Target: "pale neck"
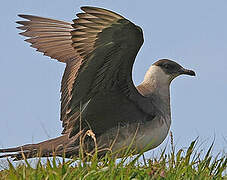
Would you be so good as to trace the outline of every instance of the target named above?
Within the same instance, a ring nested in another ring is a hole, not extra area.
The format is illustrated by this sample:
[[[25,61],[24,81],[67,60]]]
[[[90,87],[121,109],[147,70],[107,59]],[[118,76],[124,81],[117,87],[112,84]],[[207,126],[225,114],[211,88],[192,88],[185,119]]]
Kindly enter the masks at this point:
[[[169,104],[170,100],[170,79],[168,75],[166,75],[160,67],[153,65],[152,65],[147,72],[144,78],[144,80],[141,84],[140,87],[144,89],[144,94],[142,93],[143,95],[148,96],[154,94],[159,96],[165,103]]]
[[[144,96],[151,99],[154,104],[159,110],[162,114],[166,122],[166,124],[168,127],[169,128],[171,122],[171,118],[170,99],[170,83],[171,81],[168,75],[165,74],[159,67],[155,66],[151,66],[147,72],[145,76],[144,81],[138,86],[137,87],[138,91]]]

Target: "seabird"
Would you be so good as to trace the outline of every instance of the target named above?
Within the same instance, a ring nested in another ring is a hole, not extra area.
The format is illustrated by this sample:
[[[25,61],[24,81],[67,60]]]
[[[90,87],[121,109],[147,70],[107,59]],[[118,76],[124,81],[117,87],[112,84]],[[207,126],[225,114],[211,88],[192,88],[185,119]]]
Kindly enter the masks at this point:
[[[167,136],[171,122],[170,99],[170,84],[172,80],[178,76],[183,74],[195,76],[195,72],[184,68],[176,62],[166,59],[162,59],[152,64],[146,73],[143,82],[136,87],[133,82],[132,77],[132,68],[137,54],[144,41],[143,36],[143,32],[141,28],[122,16],[106,9],[85,6],[81,8],[83,12],[77,14],[78,19],[74,19],[72,23],[30,15],[18,15],[26,21],[18,21],[19,29],[24,30],[20,34],[29,38],[24,41],[30,42],[32,47],[50,57],[66,64],[66,66],[61,84],[61,118],[63,129],[62,136],[36,144],[29,144],[14,148],[0,149],[0,153],[11,153],[0,156],[5,157],[10,156],[16,160],[22,159],[24,154],[26,158],[30,158],[38,156],[47,157],[55,155],[68,157],[77,156],[82,144],[85,152],[92,152],[98,146],[98,155],[101,156],[111,150],[117,157],[121,157],[121,149],[128,148],[135,149],[135,153],[141,152],[145,148],[149,150],[154,148],[161,144]]]

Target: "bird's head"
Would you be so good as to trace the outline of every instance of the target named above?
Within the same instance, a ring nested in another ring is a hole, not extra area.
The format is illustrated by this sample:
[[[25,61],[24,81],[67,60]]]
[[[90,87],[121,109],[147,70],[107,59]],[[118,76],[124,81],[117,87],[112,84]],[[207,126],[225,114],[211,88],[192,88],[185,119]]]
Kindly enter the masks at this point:
[[[187,75],[194,76],[196,75],[194,71],[187,69],[183,68],[182,66],[175,62],[171,60],[166,59],[163,59],[159,60],[152,65],[153,66],[156,68],[161,69],[159,70],[163,71],[163,75],[168,79],[169,83],[175,78],[179,76],[180,75]]]
[[[151,66],[147,72],[144,79],[144,82],[150,84],[151,82],[152,86],[165,86],[165,85],[169,86],[172,80],[180,75],[186,75],[195,76],[195,72],[194,71],[183,68],[182,66],[175,62],[171,60],[166,59],[163,59],[159,60],[153,64]]]

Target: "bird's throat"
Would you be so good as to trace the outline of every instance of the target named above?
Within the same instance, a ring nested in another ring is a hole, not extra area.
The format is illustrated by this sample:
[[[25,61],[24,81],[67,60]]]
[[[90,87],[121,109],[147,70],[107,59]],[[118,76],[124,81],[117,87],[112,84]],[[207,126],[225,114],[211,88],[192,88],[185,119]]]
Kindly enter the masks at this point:
[[[161,98],[164,103],[169,104],[170,102],[170,83],[171,81],[169,75],[165,74],[165,73],[160,67],[152,65],[146,73],[144,79],[144,80],[137,88],[140,93],[144,96],[147,97],[151,96],[156,95]]]

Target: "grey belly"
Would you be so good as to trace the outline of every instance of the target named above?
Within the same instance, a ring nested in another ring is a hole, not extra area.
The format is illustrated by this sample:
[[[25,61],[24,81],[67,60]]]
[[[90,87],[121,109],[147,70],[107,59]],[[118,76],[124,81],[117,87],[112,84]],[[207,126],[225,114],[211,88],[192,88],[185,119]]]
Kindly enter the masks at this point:
[[[124,96],[117,94],[100,94],[94,98],[90,101],[82,115],[82,121],[86,122],[89,128],[93,131],[95,135],[97,140],[98,148],[101,149],[109,148],[110,151],[116,152],[121,149],[130,147],[138,152],[145,149],[146,150],[152,149],[156,147],[163,142],[167,135],[169,130],[171,120],[169,115],[168,117],[157,116],[153,119],[148,117],[148,115],[141,111],[135,103],[130,101]]]
[[[170,125],[170,118],[169,120],[167,119],[168,124],[162,117],[157,117],[151,121],[148,121],[144,123],[134,123],[128,124],[125,126],[114,128],[103,134],[99,137],[97,138],[98,146],[98,147],[103,148],[108,148],[113,152],[118,152],[120,153],[116,156],[121,156],[121,154],[120,150],[124,150],[129,148],[135,151],[133,152],[136,153],[143,151],[146,151],[154,148],[161,144],[164,140],[168,134],[169,129]]]

